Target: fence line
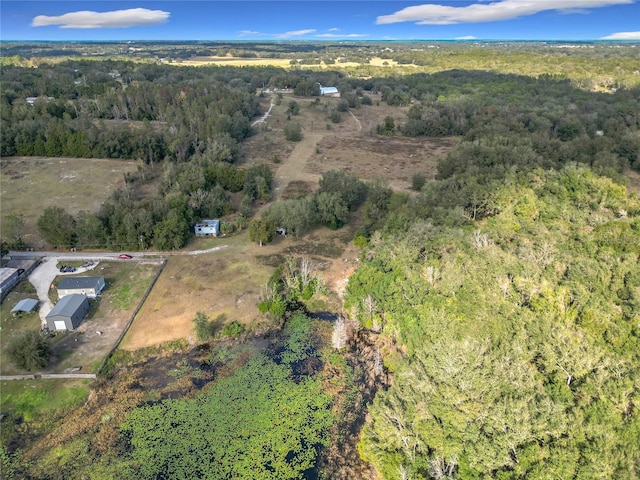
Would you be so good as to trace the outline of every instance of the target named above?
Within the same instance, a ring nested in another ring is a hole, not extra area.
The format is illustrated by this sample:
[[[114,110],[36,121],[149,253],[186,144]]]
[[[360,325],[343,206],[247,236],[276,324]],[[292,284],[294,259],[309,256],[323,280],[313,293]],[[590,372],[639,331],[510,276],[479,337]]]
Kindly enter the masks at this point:
[[[147,288],[136,308],[130,317],[122,332],[120,334],[113,346],[105,357],[97,370],[97,374],[101,373],[106,363],[113,354],[121,342],[144,303],[151,292],[156,282],[163,271],[167,263],[167,259],[163,259],[159,269]]]
[[[164,258],[159,268],[146,290],[136,308],[130,317],[127,323],[114,344],[102,361],[96,373],[86,374],[48,374],[42,373],[14,375],[0,375],[0,381],[11,380],[42,379],[96,379],[98,374],[102,371],[106,362],[113,354],[125,335],[139,311],[142,307],[153,288],[156,282],[166,266],[167,261]]]
[[[94,379],[98,376],[95,374],[46,374],[33,374],[11,375],[4,375],[0,376],[0,381],[9,380],[15,380],[38,379]]]

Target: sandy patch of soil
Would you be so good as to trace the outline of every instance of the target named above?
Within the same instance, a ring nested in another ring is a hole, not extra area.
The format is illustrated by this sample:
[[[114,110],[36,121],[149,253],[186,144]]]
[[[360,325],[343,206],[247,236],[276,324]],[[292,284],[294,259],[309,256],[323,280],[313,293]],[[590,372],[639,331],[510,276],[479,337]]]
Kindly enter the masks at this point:
[[[361,179],[371,179],[377,177],[386,180],[391,188],[397,191],[408,190],[411,186],[413,173],[423,173],[429,181],[435,178],[438,162],[458,142],[453,139],[438,139],[371,136],[357,137],[344,137],[337,135],[326,135],[319,144],[319,153],[313,153],[307,162],[306,171],[311,174],[320,175],[326,171],[343,169],[351,172]]]

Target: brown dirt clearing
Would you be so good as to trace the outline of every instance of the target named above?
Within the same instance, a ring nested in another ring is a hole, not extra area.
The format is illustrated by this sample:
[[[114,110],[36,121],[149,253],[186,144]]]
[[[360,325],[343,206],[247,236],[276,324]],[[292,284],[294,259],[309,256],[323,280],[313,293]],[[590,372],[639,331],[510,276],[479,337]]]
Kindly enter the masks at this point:
[[[414,173],[423,173],[428,180],[434,180],[437,169],[437,164],[458,141],[449,138],[439,139],[413,139],[397,137],[385,137],[375,136],[346,138],[337,136],[325,136],[319,144],[319,153],[312,153],[305,170],[311,174],[320,175],[326,171],[343,169],[352,172],[360,179],[371,179],[377,177],[384,179],[394,191],[409,190]]]
[[[193,319],[200,310],[211,319],[222,323],[237,321],[245,325],[248,330],[258,334],[269,328],[272,322],[258,311],[257,305],[262,289],[277,266],[289,256],[311,258],[323,282],[333,293],[321,301],[326,307],[340,308],[336,295],[344,291],[346,279],[354,270],[358,251],[351,241],[356,226],[347,226],[337,231],[321,228],[299,240],[289,237],[277,237],[273,242],[262,247],[249,241],[247,232],[217,241],[230,247],[212,253],[198,256],[173,256],[168,259],[166,267],[120,345],[121,349],[132,351],[186,338],[191,344],[195,343]]]
[[[434,179],[438,162],[460,141],[456,138],[410,138],[398,136],[380,136],[374,132],[387,116],[392,117],[398,126],[405,120],[406,108],[392,107],[380,102],[380,95],[366,93],[373,100],[373,105],[364,105],[342,114],[342,122],[335,124],[328,119],[328,113],[340,102],[339,98],[320,98],[318,105],[315,98],[284,95],[280,105],[275,105],[268,119],[256,129],[257,133],[243,144],[243,152],[248,163],[269,163],[274,168],[276,181],[276,197],[280,198],[290,182],[304,182],[316,188],[320,177],[325,171],[346,169],[363,180],[370,180],[377,177],[385,179],[391,188],[397,191],[406,191],[411,184],[413,173],[424,173],[428,179]],[[301,142],[288,142],[284,137],[283,129],[288,121],[298,122],[302,126],[303,138]],[[287,110],[290,101],[298,102],[300,114],[290,116]],[[266,96],[262,100],[264,110],[268,109],[270,97]],[[276,157],[280,163],[273,163]]]

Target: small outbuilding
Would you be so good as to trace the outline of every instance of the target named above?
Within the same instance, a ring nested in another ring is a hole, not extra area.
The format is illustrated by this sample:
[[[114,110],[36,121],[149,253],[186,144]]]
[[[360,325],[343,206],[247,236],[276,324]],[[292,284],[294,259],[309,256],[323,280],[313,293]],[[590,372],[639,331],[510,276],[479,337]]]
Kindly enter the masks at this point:
[[[218,220],[205,219],[195,225],[194,230],[196,236],[218,236],[220,233],[220,221]]]
[[[14,314],[22,312],[29,313],[35,311],[39,304],[38,300],[28,298],[19,301],[11,310],[11,313]]]
[[[50,330],[75,330],[80,324],[89,310],[90,305],[88,299],[85,295],[77,294],[72,294],[64,297],[56,304],[46,317],[47,324]]]
[[[75,277],[67,277],[62,279],[57,286],[58,296],[59,300],[68,295],[77,294],[85,295],[90,298],[96,298],[105,287],[105,281],[103,276],[79,276]]]
[[[335,97],[340,97],[340,93],[336,87],[326,87],[320,86],[320,95],[322,96]]]

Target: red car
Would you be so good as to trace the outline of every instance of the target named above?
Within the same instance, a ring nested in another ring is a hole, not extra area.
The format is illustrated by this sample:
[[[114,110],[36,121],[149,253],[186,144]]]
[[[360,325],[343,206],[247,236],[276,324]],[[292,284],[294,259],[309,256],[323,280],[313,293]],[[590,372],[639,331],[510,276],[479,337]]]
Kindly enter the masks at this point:
[[[130,255],[126,254],[122,253],[124,254],[120,254],[118,258],[121,259],[130,259],[134,258]]]

